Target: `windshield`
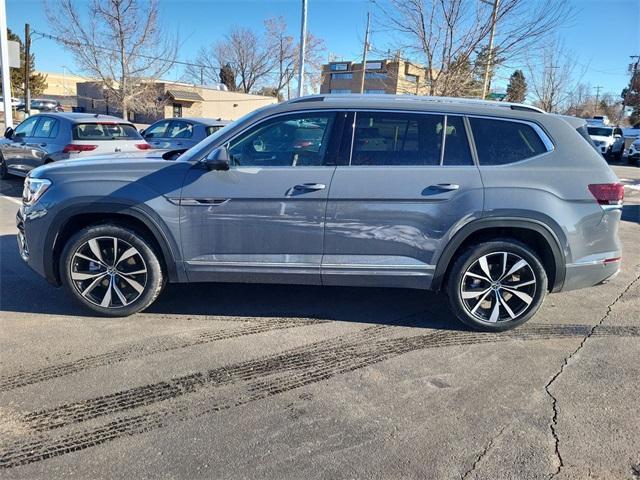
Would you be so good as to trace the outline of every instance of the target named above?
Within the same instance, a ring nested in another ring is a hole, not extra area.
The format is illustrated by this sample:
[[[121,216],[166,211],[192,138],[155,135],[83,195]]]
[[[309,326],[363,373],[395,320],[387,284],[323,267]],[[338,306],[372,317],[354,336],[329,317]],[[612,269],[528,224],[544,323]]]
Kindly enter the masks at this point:
[[[611,136],[613,131],[613,129],[612,128],[600,127],[590,127],[592,126],[588,127],[588,133],[589,135],[598,136]]]
[[[128,140],[141,139],[140,135],[133,125],[129,124],[109,123],[84,123],[82,124],[77,124],[73,126],[72,134],[74,140]]]
[[[223,127],[204,139],[188,150],[179,157],[179,161],[194,161],[199,160],[210,151],[213,146],[217,144],[218,140],[226,135],[227,133],[238,125],[243,123],[260,114],[265,109],[271,106],[266,106],[248,113],[236,120]]]

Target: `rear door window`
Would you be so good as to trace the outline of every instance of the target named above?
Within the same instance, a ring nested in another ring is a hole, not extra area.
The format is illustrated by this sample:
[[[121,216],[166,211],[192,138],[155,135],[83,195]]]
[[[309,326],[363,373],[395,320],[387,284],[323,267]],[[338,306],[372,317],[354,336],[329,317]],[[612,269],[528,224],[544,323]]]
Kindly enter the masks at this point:
[[[351,157],[351,166],[400,166],[439,165],[444,117],[440,115],[419,115],[404,113],[357,112]]]
[[[462,117],[447,115],[444,148],[443,165],[456,166],[464,166],[473,165],[473,160],[471,155],[466,131]]]
[[[35,130],[33,134],[34,137],[43,138],[55,138],[57,135],[59,127],[59,123],[57,119],[50,117],[42,117]]]
[[[534,128],[527,124],[513,121],[470,117],[471,127],[480,165],[504,165],[528,159],[541,154],[547,152],[546,146]]]
[[[191,138],[193,134],[193,124],[185,121],[179,120],[175,120],[170,123],[166,137],[171,138]]]
[[[121,123],[83,123],[74,125],[72,129],[73,140],[133,140],[142,138],[133,125]]]

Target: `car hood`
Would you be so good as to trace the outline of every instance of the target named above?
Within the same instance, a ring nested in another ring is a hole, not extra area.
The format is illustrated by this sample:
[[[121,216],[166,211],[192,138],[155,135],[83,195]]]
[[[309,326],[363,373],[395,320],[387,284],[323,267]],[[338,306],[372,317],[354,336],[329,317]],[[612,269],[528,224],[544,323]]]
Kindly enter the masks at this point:
[[[597,141],[608,143],[612,143],[613,141],[613,137],[594,135],[590,135],[591,138],[594,142]]]

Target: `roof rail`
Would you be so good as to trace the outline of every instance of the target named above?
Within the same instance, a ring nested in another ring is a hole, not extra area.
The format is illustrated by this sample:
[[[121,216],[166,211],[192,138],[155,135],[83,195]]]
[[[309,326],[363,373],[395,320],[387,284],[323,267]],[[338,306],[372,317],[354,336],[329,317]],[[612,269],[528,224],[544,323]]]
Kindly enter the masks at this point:
[[[473,105],[502,108],[509,108],[513,110],[530,111],[540,113],[546,113],[545,111],[536,107],[517,103],[458,97],[403,95],[382,94],[330,94],[326,95],[313,95],[294,99],[289,101],[289,103],[296,103],[320,101],[347,101],[356,99],[365,100],[400,101],[440,104],[460,104]]]

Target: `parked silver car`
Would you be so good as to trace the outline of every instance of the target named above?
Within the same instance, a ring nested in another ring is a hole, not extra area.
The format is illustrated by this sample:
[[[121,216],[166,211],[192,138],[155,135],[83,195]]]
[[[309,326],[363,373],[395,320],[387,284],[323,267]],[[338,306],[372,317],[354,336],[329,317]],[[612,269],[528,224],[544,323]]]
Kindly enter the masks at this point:
[[[144,138],[153,148],[168,149],[188,149],[195,145],[205,138],[219,130],[231,122],[228,121],[205,118],[173,118],[171,119],[166,119],[156,122],[141,132]]]
[[[323,95],[301,98],[259,109],[219,131],[174,160],[121,158],[110,161],[87,160],[37,168],[26,180],[22,207],[17,218],[19,248],[24,261],[55,285],[64,284],[71,296],[98,314],[112,316],[130,315],[151,305],[167,282],[266,282],[342,286],[403,287],[447,292],[453,314],[473,328],[498,332],[520,325],[536,313],[547,293],[594,286],[618,274],[622,254],[618,233],[624,187],[586,136],[584,120],[566,118],[523,105],[455,99],[384,95]],[[216,302],[214,294],[202,302]]]
[[[0,141],[0,177],[4,178],[9,174],[26,176],[30,170],[41,165],[60,160],[73,159],[100,154],[139,151],[149,149],[149,144],[144,141],[133,124],[117,117],[82,113],[45,113],[31,116],[22,122],[14,129],[8,128],[5,132],[5,138]]]

